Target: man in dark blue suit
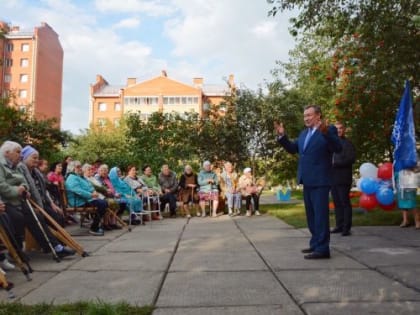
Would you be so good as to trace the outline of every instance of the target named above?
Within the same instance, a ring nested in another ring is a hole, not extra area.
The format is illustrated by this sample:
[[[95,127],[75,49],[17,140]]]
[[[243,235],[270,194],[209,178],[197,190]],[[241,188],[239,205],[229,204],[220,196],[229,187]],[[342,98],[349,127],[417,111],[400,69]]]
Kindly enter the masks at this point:
[[[329,245],[330,241],[329,218],[329,194],[331,183],[332,161],[333,153],[341,152],[342,148],[336,127],[332,125],[328,126],[322,122],[322,113],[320,107],[316,105],[310,105],[304,108],[304,122],[306,129],[302,131],[296,141],[290,141],[285,133],[285,130],[282,123],[276,123],[275,128],[278,136],[277,141],[286,151],[292,154],[299,154],[298,170],[297,179],[299,184],[303,184],[304,200],[308,227],[311,233],[311,238],[309,244],[309,248],[302,250],[305,259],[317,259],[330,258],[330,250]]]

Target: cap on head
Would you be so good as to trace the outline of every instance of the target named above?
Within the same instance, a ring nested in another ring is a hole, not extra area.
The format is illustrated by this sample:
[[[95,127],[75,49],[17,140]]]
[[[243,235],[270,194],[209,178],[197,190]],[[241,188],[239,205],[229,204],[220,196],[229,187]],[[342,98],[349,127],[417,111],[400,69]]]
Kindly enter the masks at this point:
[[[246,173],[251,173],[251,168],[248,167],[244,169],[243,171],[244,175]]]
[[[38,152],[36,149],[29,145],[27,145],[22,149],[21,154],[22,160],[25,160],[30,156],[35,153],[39,153]]]

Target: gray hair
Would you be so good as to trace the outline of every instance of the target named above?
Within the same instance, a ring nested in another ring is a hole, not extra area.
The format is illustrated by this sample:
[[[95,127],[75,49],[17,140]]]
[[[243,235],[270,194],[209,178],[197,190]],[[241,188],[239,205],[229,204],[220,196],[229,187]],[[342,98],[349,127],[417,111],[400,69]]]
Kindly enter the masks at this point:
[[[211,162],[207,160],[203,162],[203,167],[210,166],[211,164]]]
[[[7,140],[1,145],[0,150],[1,154],[3,155],[8,152],[12,152],[18,149],[22,150],[22,146],[19,143],[12,141]]]
[[[77,160],[74,160],[69,163],[68,162],[66,174],[68,174],[74,172],[76,167],[77,166],[81,165],[81,162]]]
[[[83,174],[86,170],[87,172],[87,169],[91,168],[91,165],[87,163],[85,163],[82,167]]]
[[[98,171],[102,170],[103,169],[109,170],[109,168],[107,164],[102,164],[98,167]]]

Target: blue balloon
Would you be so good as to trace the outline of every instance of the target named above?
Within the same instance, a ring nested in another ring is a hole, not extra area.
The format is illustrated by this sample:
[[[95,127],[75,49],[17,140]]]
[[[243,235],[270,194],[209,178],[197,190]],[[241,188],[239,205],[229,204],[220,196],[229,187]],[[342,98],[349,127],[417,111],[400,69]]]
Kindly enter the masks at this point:
[[[376,194],[376,197],[379,204],[387,206],[387,205],[391,205],[394,201],[394,193],[392,189],[388,188],[380,188]]]
[[[379,185],[376,179],[370,178],[362,178],[361,182],[360,183],[360,187],[363,193],[367,194],[369,195],[374,194],[378,191]]]

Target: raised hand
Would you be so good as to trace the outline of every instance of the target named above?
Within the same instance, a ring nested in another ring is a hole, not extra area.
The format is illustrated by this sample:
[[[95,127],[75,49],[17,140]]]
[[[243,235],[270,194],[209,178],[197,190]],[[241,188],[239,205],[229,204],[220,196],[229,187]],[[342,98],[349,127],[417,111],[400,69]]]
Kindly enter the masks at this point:
[[[284,135],[285,131],[283,124],[283,123],[275,121],[274,124],[274,128],[277,134],[277,135],[282,136]]]

